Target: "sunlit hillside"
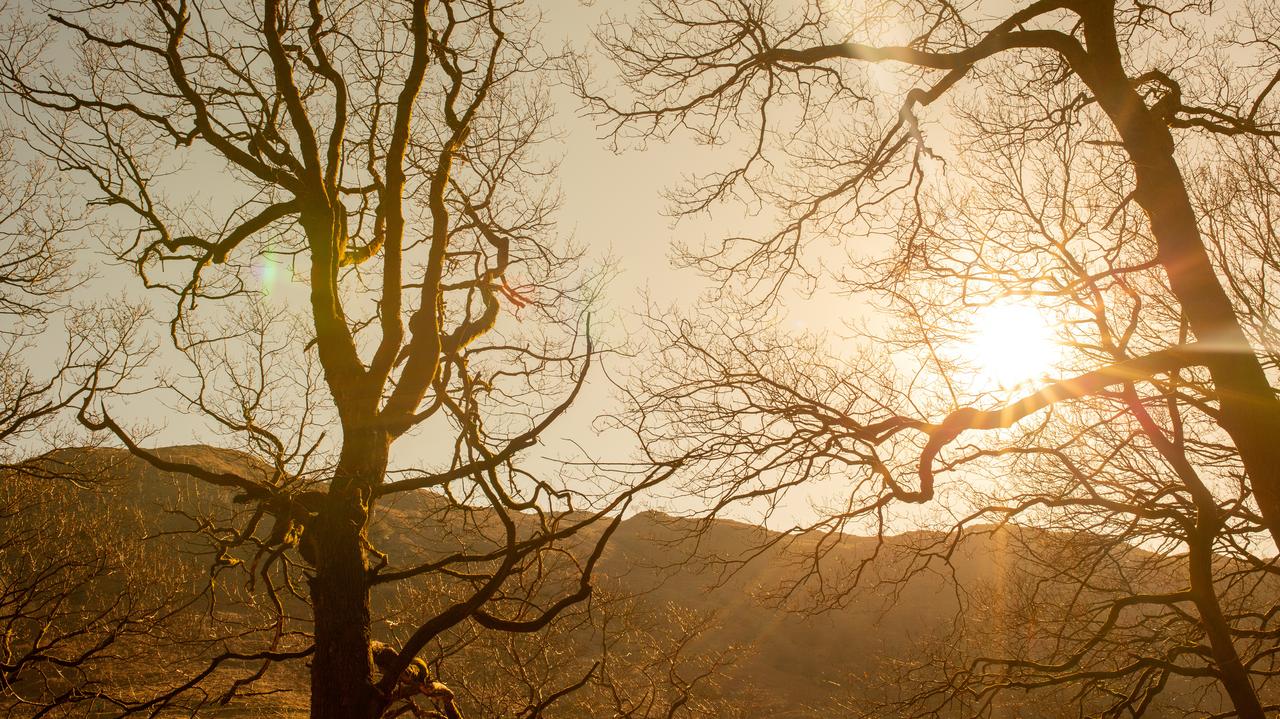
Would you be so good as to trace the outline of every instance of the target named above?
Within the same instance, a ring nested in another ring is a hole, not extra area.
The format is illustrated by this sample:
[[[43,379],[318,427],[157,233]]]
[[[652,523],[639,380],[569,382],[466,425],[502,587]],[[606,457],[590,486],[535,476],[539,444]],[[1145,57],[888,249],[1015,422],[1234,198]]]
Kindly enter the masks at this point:
[[[494,642],[468,626],[443,637],[424,653],[439,677],[456,688],[462,709],[485,716],[517,716],[536,692],[570,684],[598,661],[610,670],[558,702],[549,716],[601,716],[620,695],[637,711],[661,710],[684,695],[674,676],[688,682],[685,709],[698,716],[818,717],[841,713],[895,716],[895,704],[913,691],[903,677],[930,677],[929,657],[958,640],[972,653],[1045,640],[1034,615],[1052,616],[1054,606],[1027,607],[1027,587],[1055,579],[1036,556],[1058,561],[1086,554],[1091,537],[1013,527],[974,526],[962,540],[930,532],[877,538],[801,536],[790,540],[739,522],[681,519],[648,511],[623,520],[606,552],[595,584],[602,594],[562,625],[514,643]],[[199,671],[214,657],[241,642],[273,633],[274,610],[262,598],[244,590],[246,570],[262,562],[243,547],[218,560],[216,533],[202,533],[196,518],[226,498],[179,475],[157,471],[118,449],[61,450],[26,467],[24,481],[48,491],[47,511],[60,513],[71,526],[96,522],[94,533],[61,536],[83,555],[110,554],[141,539],[148,563],[86,586],[70,600],[87,608],[140,599],[159,585],[185,597],[177,617],[166,617],[159,630],[120,638],[121,652],[112,656],[110,683],[142,697],[166,693]],[[410,561],[493,544],[485,535],[497,522],[483,510],[459,512],[434,493],[420,493],[393,503],[370,533],[375,547]],[[306,716],[306,664],[302,659],[271,670],[255,689],[225,704],[201,698],[200,716]],[[448,586],[421,582],[376,596],[378,639],[395,642],[413,616],[447,602]],[[218,471],[266,471],[240,453],[192,446],[160,450],[158,456]],[[311,630],[300,614],[308,589],[276,587],[286,614],[281,647]],[[1004,704],[1007,716],[1073,716],[1058,700],[1038,698]],[[1168,705],[1220,706],[1210,687],[1187,681],[1167,694]],[[4,548],[4,571],[41,558],[52,548],[40,543]],[[1178,585],[1177,576],[1147,576],[1144,591],[1165,591]],[[252,662],[232,665],[220,689],[258,669]],[[537,679],[522,693],[493,678]],[[984,631],[963,635],[956,620],[965,615]],[[599,529],[573,543],[583,552],[593,544]],[[855,588],[850,575],[876,554]],[[1148,553],[1132,548],[1123,552],[1140,564]],[[180,712],[187,698],[164,713]]]

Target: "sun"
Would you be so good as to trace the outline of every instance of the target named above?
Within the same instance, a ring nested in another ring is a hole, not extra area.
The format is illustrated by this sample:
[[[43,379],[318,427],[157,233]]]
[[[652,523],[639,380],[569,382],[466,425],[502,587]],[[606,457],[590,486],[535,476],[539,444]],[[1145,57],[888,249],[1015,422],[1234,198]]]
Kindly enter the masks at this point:
[[[968,383],[973,391],[1013,390],[1041,383],[1046,376],[1053,374],[1063,355],[1063,348],[1056,335],[1053,322],[1038,306],[1026,301],[1005,301],[978,309],[974,314],[965,334],[956,347],[959,364],[974,374]]]

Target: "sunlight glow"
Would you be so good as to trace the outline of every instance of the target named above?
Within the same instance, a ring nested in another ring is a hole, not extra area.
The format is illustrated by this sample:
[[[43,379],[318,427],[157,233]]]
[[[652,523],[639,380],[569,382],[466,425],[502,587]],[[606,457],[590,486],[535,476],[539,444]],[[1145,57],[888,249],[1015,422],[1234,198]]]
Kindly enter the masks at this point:
[[[1057,340],[1051,320],[1032,303],[1009,301],[976,310],[966,337],[957,348],[961,363],[974,371],[970,389],[977,391],[1010,390],[1034,384],[1052,374],[1062,359],[1063,349]]]

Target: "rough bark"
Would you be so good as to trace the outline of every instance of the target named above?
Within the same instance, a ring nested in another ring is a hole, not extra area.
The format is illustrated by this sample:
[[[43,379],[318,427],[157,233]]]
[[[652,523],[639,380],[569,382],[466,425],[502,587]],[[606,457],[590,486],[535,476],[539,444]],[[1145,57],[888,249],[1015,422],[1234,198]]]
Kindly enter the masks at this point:
[[[354,526],[354,518],[361,513],[349,503],[333,501],[317,518],[309,532],[316,532],[317,563],[316,574],[310,581],[315,627],[315,654],[311,668],[311,716],[316,719],[364,719],[375,715],[376,698],[369,655],[369,595],[365,577],[365,564],[357,543],[361,530]]]
[[[377,431],[347,433],[341,460],[325,503],[308,529],[316,572],[310,582],[316,650],[311,669],[311,718],[316,719],[370,719],[380,715],[382,707],[370,656],[370,610],[368,568],[364,548],[373,487],[385,474],[389,447],[386,437]]]

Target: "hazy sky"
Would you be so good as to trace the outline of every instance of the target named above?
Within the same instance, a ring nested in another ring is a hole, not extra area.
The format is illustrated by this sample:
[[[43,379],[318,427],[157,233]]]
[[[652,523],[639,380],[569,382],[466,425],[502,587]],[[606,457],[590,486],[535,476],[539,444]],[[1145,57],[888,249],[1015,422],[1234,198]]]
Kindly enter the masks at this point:
[[[593,335],[607,343],[620,341],[626,334],[623,328],[638,325],[634,311],[642,306],[645,293],[656,305],[676,305],[689,314],[698,312],[699,295],[706,284],[694,271],[673,269],[669,259],[673,240],[694,244],[763,223],[735,204],[720,206],[712,215],[673,224],[661,193],[675,185],[684,174],[722,168],[733,157],[734,149],[701,147],[680,133],[670,142],[655,141],[617,153],[608,148],[593,120],[582,115],[580,103],[564,86],[554,89],[558,127],[563,130],[562,161],[556,178],[564,200],[558,216],[561,230],[589,248],[590,263],[613,257],[618,271],[593,319]],[[597,416],[617,409],[612,389],[598,366],[583,396],[555,428],[555,434],[529,453],[545,452],[549,456],[570,457],[578,451],[570,439],[590,448],[596,460],[629,460],[634,450],[623,434],[598,435],[593,423]],[[631,0],[602,0],[586,5],[575,0],[539,0],[547,16],[542,38],[549,49],[565,44],[590,53],[590,31],[603,13],[624,14],[636,10]],[[199,428],[199,421],[166,411],[155,396],[112,399],[110,403],[117,418],[130,425],[148,425],[157,430],[148,443],[158,445],[216,441]],[[131,269],[104,264],[96,237],[88,237],[86,259],[99,274],[78,300],[105,299],[128,287],[128,294],[149,297],[159,309],[158,316],[166,320],[172,310],[168,295],[145,293]],[[437,450],[409,437],[395,445],[393,456],[404,466],[423,456],[428,466],[438,466]],[[861,314],[865,308],[853,301],[824,299],[822,319],[836,326],[843,319]],[[299,284],[280,288],[263,301],[305,307],[306,289]],[[172,352],[163,347],[168,337],[163,337],[155,365],[163,365]],[[603,61],[595,67],[599,78],[608,79],[609,67]],[[70,59],[74,47],[56,47],[57,55]],[[624,359],[609,359],[613,370],[624,370]]]
[[[688,305],[696,300],[702,283],[692,271],[674,272],[669,263],[669,248],[675,234],[696,241],[706,234],[706,226],[692,221],[674,229],[660,193],[700,164],[709,151],[683,139],[670,143],[652,143],[645,149],[616,153],[608,149],[593,121],[581,115],[579,101],[564,87],[553,91],[558,114],[554,124],[563,131],[563,143],[548,146],[550,152],[562,153],[562,163],[556,177],[564,199],[558,218],[561,230],[589,248],[588,264],[615,259],[617,270],[602,307],[596,308],[592,335],[612,342],[622,339],[621,324],[641,302],[642,292],[649,291],[656,302]],[[101,246],[108,233],[91,229],[83,239],[82,262],[97,276],[74,297],[77,302],[110,301],[121,297],[146,298],[157,307],[157,317],[166,321],[172,312],[171,299],[161,292],[146,292],[131,268],[114,265]],[[148,439],[154,445],[195,443],[215,440],[200,429],[198,419],[166,411],[157,394],[111,399],[112,412],[127,425],[156,430]],[[633,448],[617,439],[601,443],[591,425],[596,416],[614,407],[611,390],[598,366],[586,393],[556,428],[555,436],[580,440],[604,458],[627,459]],[[547,17],[542,38],[549,50],[564,44],[581,50],[590,47],[590,29],[605,10],[626,11],[631,3],[613,0],[584,5],[574,0],[540,0]],[[267,266],[276,288],[263,302],[306,308],[306,289],[300,284],[289,284],[287,265]],[[36,366],[57,356],[62,342],[56,331],[50,331],[34,355]],[[207,183],[205,172],[218,172],[216,165],[201,167],[202,160],[196,155],[180,179]],[[54,63],[70,69],[77,46],[64,41],[51,47]],[[411,462],[412,458],[432,454],[410,441],[401,441],[394,452],[402,461]],[[149,370],[178,362],[160,334],[158,353]],[[547,446],[533,449],[563,456],[574,450],[563,442],[547,441]],[[219,187],[206,185],[199,192],[217,197]]]

